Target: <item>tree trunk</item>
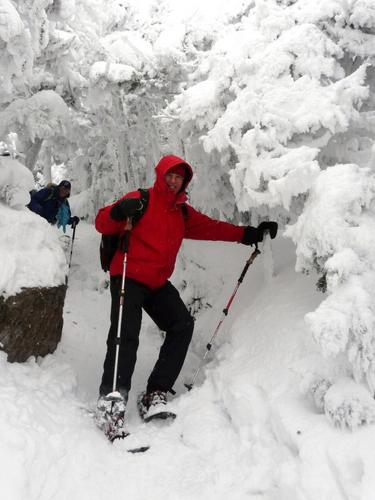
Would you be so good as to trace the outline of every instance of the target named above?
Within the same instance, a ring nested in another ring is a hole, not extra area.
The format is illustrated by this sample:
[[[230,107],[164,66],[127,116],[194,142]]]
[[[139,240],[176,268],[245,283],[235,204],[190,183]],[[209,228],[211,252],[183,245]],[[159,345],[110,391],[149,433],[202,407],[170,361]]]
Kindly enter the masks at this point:
[[[27,146],[25,154],[25,165],[32,171],[33,171],[37,161],[38,156],[42,146],[43,140],[43,139],[36,138],[34,142],[31,142],[27,144]],[[50,182],[51,179],[47,179],[47,182]]]

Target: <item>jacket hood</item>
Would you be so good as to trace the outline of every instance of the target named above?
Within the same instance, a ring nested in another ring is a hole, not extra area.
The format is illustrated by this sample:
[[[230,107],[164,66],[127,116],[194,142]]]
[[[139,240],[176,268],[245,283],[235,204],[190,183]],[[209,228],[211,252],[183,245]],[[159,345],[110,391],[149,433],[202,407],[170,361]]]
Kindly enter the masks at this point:
[[[186,161],[179,157],[173,155],[169,155],[161,158],[161,159],[155,168],[156,176],[155,187],[165,192],[169,192],[167,184],[165,178],[165,176],[169,170],[178,165],[184,165],[186,172],[185,179],[182,187],[180,191],[177,195],[178,201],[184,202],[186,198],[180,200],[181,196],[187,188],[193,176],[193,172],[191,167]]]

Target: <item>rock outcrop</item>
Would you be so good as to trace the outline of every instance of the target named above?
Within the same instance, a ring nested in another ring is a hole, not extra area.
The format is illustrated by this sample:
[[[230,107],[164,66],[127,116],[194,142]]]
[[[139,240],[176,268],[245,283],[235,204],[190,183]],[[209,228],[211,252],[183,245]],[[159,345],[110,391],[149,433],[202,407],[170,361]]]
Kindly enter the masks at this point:
[[[54,352],[61,338],[63,323],[63,309],[66,291],[66,285],[61,285],[57,287],[45,288],[28,288],[9,298],[0,297],[0,348],[7,353],[9,362],[24,362],[31,356],[44,356],[50,353]]]

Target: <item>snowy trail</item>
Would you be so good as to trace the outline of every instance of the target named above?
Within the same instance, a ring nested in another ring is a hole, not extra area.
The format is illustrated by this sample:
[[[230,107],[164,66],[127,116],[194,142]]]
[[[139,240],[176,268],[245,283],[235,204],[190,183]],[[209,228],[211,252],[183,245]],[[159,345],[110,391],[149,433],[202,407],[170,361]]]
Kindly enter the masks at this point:
[[[191,376],[212,330],[249,254],[249,248],[221,244],[189,243],[174,280],[181,283],[188,276],[195,290],[182,294],[195,296],[209,286],[212,306],[204,309],[197,322],[194,344],[176,388],[179,394],[172,403],[179,416],[173,423],[141,423],[135,408],[135,396],[143,387],[156,357],[161,338],[153,325],[145,318],[137,367],[129,405],[128,420],[131,437],[112,445],[107,442],[82,407],[92,406],[96,400],[108,326],[109,292],[104,288],[105,276],[98,267],[98,237],[91,226],[82,223],[77,232],[70,283],[65,308],[63,339],[55,354],[37,362],[9,365],[0,354],[0,442],[1,498],[8,500],[124,499],[137,500],[187,499],[191,500],[258,499],[277,500],[372,499],[371,467],[375,464],[374,441],[369,427],[353,435],[335,430],[300,394],[298,388],[298,372],[302,365],[306,368],[315,348],[303,322],[303,315],[320,301],[320,296],[314,292],[311,280],[295,274],[292,268],[292,255],[286,241],[278,241],[275,254],[275,277],[265,280],[262,257],[256,262],[241,286],[227,322],[218,337],[211,362],[203,372],[198,385],[188,394],[183,388],[183,382]],[[137,455],[127,454],[126,449],[151,444],[149,452]],[[202,268],[194,270],[188,262],[194,256]],[[345,458],[353,447],[350,460]]]

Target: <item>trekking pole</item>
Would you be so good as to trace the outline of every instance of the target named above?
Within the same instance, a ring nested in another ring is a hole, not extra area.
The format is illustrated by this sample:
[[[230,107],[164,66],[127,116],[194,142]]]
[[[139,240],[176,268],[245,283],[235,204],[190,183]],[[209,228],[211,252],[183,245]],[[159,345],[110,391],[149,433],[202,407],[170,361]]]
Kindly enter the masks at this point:
[[[130,232],[132,228],[131,218],[128,218],[122,238],[121,238],[119,247],[124,253],[122,276],[122,280],[120,294],[120,303],[116,343],[115,359],[114,372],[112,392],[115,392],[117,388],[117,380],[118,368],[119,352],[121,337],[121,328],[123,312],[125,293],[125,283],[127,260],[129,245]]]
[[[244,267],[240,276],[233,292],[225,308],[224,308],[222,317],[219,322],[209,342],[206,347],[206,351],[196,371],[190,384],[184,383],[185,387],[190,391],[194,385],[200,371],[208,354],[212,348],[213,342],[225,318],[228,314],[228,312],[237,292],[239,287],[243,280],[250,266],[258,255],[261,253],[258,248],[257,243],[254,250],[247,261]]]
[[[68,269],[68,270],[65,282],[66,286],[68,285],[68,279],[70,272],[71,264],[72,260],[73,248],[75,237],[76,228],[76,224],[74,222],[73,227],[73,231],[71,247],[69,260]]]
[[[75,234],[77,225],[75,224],[73,224],[73,230],[72,241],[70,254],[68,270],[68,273],[71,267],[72,255],[73,251],[73,247],[75,238]]]

